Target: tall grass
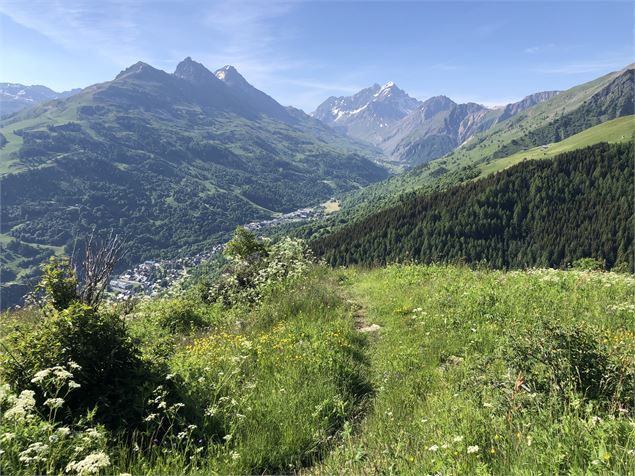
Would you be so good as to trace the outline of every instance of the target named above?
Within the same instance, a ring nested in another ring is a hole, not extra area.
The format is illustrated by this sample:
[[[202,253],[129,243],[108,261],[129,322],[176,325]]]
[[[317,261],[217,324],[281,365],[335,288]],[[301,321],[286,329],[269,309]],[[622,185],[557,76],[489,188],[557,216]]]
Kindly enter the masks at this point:
[[[224,307],[181,298],[145,303],[126,317],[130,334],[137,340],[145,362],[152,362],[155,374],[164,376],[144,407],[144,424],[133,431],[111,431],[86,421],[66,425],[38,412],[37,402],[49,397],[35,393],[17,396],[1,386],[0,463],[3,474],[63,473],[67,468],[113,474],[259,474],[264,473],[371,474],[627,474],[635,462],[635,420],[632,407],[635,304],[635,279],[631,276],[600,272],[537,270],[511,272],[477,271],[455,266],[392,266],[374,270],[313,268],[305,277],[268,288],[255,304]],[[37,319],[27,312],[3,316],[0,329],[35,326]],[[356,327],[380,325],[376,332],[360,333]]]
[[[633,303],[634,278],[610,273],[542,270],[523,272],[472,271],[466,268],[437,266],[394,266],[369,272],[345,271],[353,294],[368,307],[368,321],[383,327],[369,345],[372,385],[377,391],[370,414],[313,472],[317,473],[388,474],[536,474],[579,473],[626,474],[634,467],[635,432],[631,394],[622,402],[611,406],[610,397],[586,398],[584,390],[567,387],[536,390],[537,376],[529,377],[510,366],[512,350],[526,340],[539,346],[545,324],[556,326],[575,336],[577,326],[583,326],[586,335],[612,363],[603,369],[612,375],[617,367],[628,370],[621,383],[632,390],[634,337],[631,330],[635,311]],[[542,368],[545,380],[551,383],[549,369],[536,364],[536,369]],[[557,362],[564,359],[562,352],[552,350]]]

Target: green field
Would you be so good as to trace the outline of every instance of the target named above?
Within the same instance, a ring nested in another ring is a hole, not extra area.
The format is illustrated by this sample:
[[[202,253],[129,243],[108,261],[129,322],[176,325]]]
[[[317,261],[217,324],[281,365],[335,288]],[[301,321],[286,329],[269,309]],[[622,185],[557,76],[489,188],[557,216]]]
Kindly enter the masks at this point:
[[[537,147],[480,165],[481,172],[480,177],[505,169],[524,160],[550,159],[559,154],[579,149],[602,142],[615,143],[627,142],[633,139],[635,131],[635,116],[631,115],[615,119],[598,125],[581,132],[559,142]]]
[[[502,272],[451,266],[392,266],[371,271],[314,267],[299,278],[270,287],[254,305],[243,302],[226,309],[198,301],[193,292],[180,298],[142,302],[126,317],[128,331],[140,344],[142,358],[164,373],[162,386],[149,395],[139,381],[129,382],[147,395],[145,424],[137,432],[108,430],[95,424],[60,422],[40,413],[23,420],[15,409],[26,402],[2,391],[3,468],[13,474],[62,474],[65,468],[84,463],[105,474],[377,474],[626,474],[632,467],[635,436],[632,400],[635,307],[632,303],[635,281],[632,276],[601,272],[541,270]],[[24,332],[38,320],[26,312],[2,315],[0,334],[7,337],[17,324]],[[27,350],[3,336],[3,362]],[[45,459],[36,460],[38,443],[48,445]]]

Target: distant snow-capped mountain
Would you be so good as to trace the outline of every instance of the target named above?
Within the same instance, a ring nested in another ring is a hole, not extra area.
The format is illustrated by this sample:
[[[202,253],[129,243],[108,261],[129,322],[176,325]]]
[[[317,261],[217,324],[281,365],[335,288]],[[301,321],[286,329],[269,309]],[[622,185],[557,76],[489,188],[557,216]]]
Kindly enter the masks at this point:
[[[311,115],[331,126],[342,130],[351,136],[377,144],[382,140],[382,132],[405,117],[417,108],[421,103],[400,89],[394,82],[390,81],[382,86],[376,84],[359,92],[352,96],[344,97],[330,97],[315,110]]]
[[[0,116],[6,116],[27,107],[51,100],[64,98],[74,94],[80,91],[80,89],[75,89],[63,92],[57,92],[45,86],[39,85],[28,86],[17,83],[0,83]]]
[[[548,91],[533,94],[518,102],[497,108],[490,108],[474,103],[457,104],[446,96],[435,96],[423,102],[411,97],[392,82],[388,82],[383,87],[376,84],[348,97],[330,97],[315,110],[312,115],[329,125],[342,131],[350,136],[370,142],[383,150],[388,160],[407,166],[417,165],[442,156],[452,151],[473,135],[556,95],[558,91]]]

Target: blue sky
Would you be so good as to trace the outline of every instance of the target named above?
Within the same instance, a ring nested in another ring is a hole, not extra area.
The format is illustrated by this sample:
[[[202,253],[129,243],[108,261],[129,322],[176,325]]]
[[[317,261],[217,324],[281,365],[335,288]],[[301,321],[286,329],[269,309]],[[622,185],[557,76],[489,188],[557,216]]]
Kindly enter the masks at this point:
[[[282,103],[310,111],[330,95],[349,95],[368,85],[393,81],[419,100],[442,93],[457,101],[473,101],[491,105],[504,104],[541,90],[564,89],[622,67],[634,61],[634,11],[633,2],[605,1],[522,2],[342,1],[251,2],[228,0],[211,1],[59,0],[0,0],[0,81],[47,85],[58,91],[109,80],[127,66],[141,60],[171,72],[182,58],[190,56],[213,70],[227,64],[234,64],[247,80]]]

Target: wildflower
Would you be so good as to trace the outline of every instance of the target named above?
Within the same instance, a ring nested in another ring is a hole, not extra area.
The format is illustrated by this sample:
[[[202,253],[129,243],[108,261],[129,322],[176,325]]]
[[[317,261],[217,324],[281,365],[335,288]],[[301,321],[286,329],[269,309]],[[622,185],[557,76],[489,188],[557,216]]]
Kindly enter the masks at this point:
[[[0,436],[0,442],[4,442],[3,443],[11,441],[15,436],[15,434],[10,432],[7,432]]]
[[[476,445],[472,445],[474,446],[468,446],[467,451],[468,454],[476,453],[479,451],[479,447]]]
[[[69,389],[73,389],[80,388],[81,386],[81,384],[77,383],[76,382],[71,380],[72,381],[69,381],[67,385]]]
[[[40,383],[46,378],[50,375],[51,369],[47,368],[36,373],[32,379],[31,378],[31,383],[36,383],[36,384]]]
[[[430,446],[428,449],[428,451],[434,452],[438,451],[439,448],[437,444]]]
[[[158,415],[154,413],[153,413],[144,418],[145,423],[146,422],[150,422],[154,420],[158,417]]]
[[[52,409],[60,408],[62,407],[64,403],[64,399],[60,398],[48,398],[44,403],[44,404]]]
[[[93,428],[90,428],[85,431],[87,437],[90,438],[94,438],[96,439],[100,437],[102,435],[101,434],[97,429]]]
[[[81,370],[82,367],[80,365],[73,361],[69,361],[68,364],[69,367],[74,370]]]
[[[61,367],[58,366],[53,368],[53,372],[57,380],[61,382],[73,378],[73,374],[65,369]]]
[[[490,450],[491,455],[492,454],[495,454],[496,452],[495,448],[493,446]]]
[[[35,397],[34,399],[35,392],[28,390],[23,390],[20,394],[16,400],[13,407],[5,412],[4,417],[8,419],[15,419],[19,420],[24,418],[31,413],[35,406]]]
[[[453,442],[456,443],[462,442],[464,438],[463,436],[457,436],[453,438]]]
[[[59,427],[57,430],[58,433],[62,436],[67,436],[70,434],[71,430],[67,427]]]
[[[483,402],[483,407],[487,408],[491,408],[494,406],[490,403],[486,402],[484,404]]]
[[[72,461],[66,466],[66,472],[74,472],[80,475],[97,474],[101,469],[110,465],[110,459],[105,453],[101,452],[91,453],[82,460],[78,462]]]
[[[45,456],[49,450],[49,446],[40,442],[36,442],[29,445],[27,449],[23,451],[19,454],[19,461],[20,461],[28,465],[31,463],[35,463],[46,460]]]
[[[238,452],[234,451],[233,451],[230,453],[232,460],[237,461],[239,458],[240,460],[240,454]]]

